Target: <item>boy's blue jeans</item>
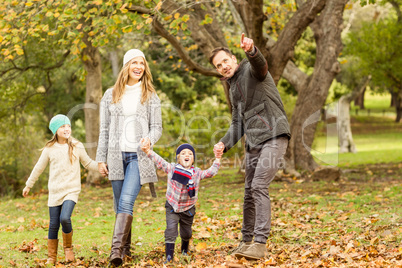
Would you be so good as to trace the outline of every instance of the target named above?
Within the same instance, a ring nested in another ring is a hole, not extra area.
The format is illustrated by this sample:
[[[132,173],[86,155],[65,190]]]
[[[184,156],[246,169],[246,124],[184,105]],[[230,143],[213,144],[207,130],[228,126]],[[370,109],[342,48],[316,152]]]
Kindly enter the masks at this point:
[[[138,163],[137,153],[133,152],[122,152],[123,158],[124,180],[117,180],[111,181],[112,186],[113,190],[114,200],[114,206],[116,214],[120,213],[124,213],[128,214],[133,215],[133,207],[136,199],[141,189],[140,176],[139,170]]]
[[[60,223],[62,226],[62,231],[65,233],[71,233],[72,229],[72,227],[71,216],[74,209],[76,203],[74,201],[70,200],[65,200],[62,205],[53,207],[49,207],[49,212],[50,218],[48,234],[48,239],[58,239],[58,232],[60,227]]]

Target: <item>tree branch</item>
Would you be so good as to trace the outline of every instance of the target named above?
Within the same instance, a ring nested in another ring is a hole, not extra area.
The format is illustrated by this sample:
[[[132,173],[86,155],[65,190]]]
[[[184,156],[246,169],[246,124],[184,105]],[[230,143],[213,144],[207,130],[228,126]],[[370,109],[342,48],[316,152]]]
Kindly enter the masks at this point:
[[[53,65],[47,67],[43,67],[43,65],[39,65],[35,64],[36,65],[30,65],[23,67],[18,67],[12,60],[11,62],[13,66],[13,67],[7,69],[0,72],[0,77],[2,77],[8,73],[8,72],[13,71],[24,72],[30,69],[40,69],[44,71],[49,71],[60,67],[63,66],[64,63],[66,59],[70,53],[70,50],[69,50],[65,52],[62,57],[58,62]]]
[[[221,76],[216,70],[212,69],[208,69],[204,67],[193,61],[185,49],[176,38],[167,31],[159,21],[158,19],[154,17],[152,24],[153,27],[158,34],[163,37],[175,48],[183,62],[187,65],[190,70],[193,70],[204,75],[209,76],[221,77]]]
[[[267,39],[263,34],[263,26],[264,22],[267,18],[263,11],[263,0],[245,1],[235,1],[231,0],[230,3],[236,10],[236,11],[240,16],[244,24],[245,31],[243,30],[247,36],[253,39],[254,43],[261,51],[263,55],[267,55],[268,51],[267,53],[265,46]]]
[[[294,14],[289,21],[285,26],[283,30],[280,34],[276,43],[270,50],[269,61],[270,66],[269,68],[270,72],[273,77],[275,82],[278,82],[285,67],[288,61],[293,55],[295,45],[300,38],[302,34],[309,25],[314,21],[318,14],[324,9],[327,0],[311,0],[302,4],[298,10]]]
[[[285,68],[284,69],[282,76],[284,78],[294,87],[297,92],[300,92],[308,82],[308,75],[302,71],[297,67],[295,63],[290,60],[289,60]]]
[[[144,7],[138,6],[134,6],[134,5],[126,9],[130,12],[140,14],[151,14],[153,13],[152,10]]]
[[[250,36],[247,30],[238,10],[231,0],[229,0],[228,3],[229,8],[233,16],[234,20],[240,27],[242,31],[243,32],[244,32],[246,36]]]

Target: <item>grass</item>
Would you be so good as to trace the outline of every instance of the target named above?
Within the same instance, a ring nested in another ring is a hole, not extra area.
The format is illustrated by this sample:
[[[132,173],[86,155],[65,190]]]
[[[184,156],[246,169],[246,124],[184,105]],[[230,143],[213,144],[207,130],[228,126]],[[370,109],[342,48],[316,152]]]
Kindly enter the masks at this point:
[[[327,136],[325,123],[321,122],[318,125],[312,153],[320,164],[328,164],[345,168],[351,168],[366,164],[387,163],[398,163],[402,162],[402,123],[395,123],[395,113],[394,108],[389,107],[390,101],[390,94],[378,95],[372,95],[370,92],[365,94],[365,108],[371,110],[370,117],[361,111],[358,115],[351,114],[351,125],[353,138],[357,151],[355,154],[349,153],[338,154],[338,139],[337,134],[329,133]],[[384,110],[388,111],[384,117],[382,111]]]
[[[359,110],[357,115],[364,115],[368,116],[368,115],[384,117],[384,116],[391,117],[395,118],[395,108],[390,106],[391,100],[391,96],[389,93],[379,94],[374,93],[371,91],[365,91],[365,98],[364,102],[365,106],[365,110],[360,110],[359,106],[354,106],[353,101],[351,104],[351,113],[356,116],[356,109]]]
[[[392,118],[377,116],[352,116],[352,131],[358,154],[338,154],[336,137],[326,138],[324,127],[319,128],[314,146],[317,158],[336,162],[344,171],[340,181],[327,181],[325,177],[318,181],[312,181],[307,174],[298,179],[284,176],[279,180],[274,180],[270,187],[270,195],[272,203],[272,228],[267,247],[270,254],[268,258],[255,262],[235,259],[228,254],[238,243],[241,238],[242,208],[244,185],[244,177],[232,168],[221,169],[216,177],[202,181],[190,248],[193,253],[188,259],[176,253],[174,267],[266,267],[270,265],[283,267],[402,267],[402,208],[399,203],[402,198],[402,124],[395,124]],[[4,199],[0,201],[0,267],[43,267],[46,259],[48,222],[47,191],[34,191],[28,198]],[[114,221],[112,189],[107,185],[102,187],[83,187],[80,199],[73,213],[74,245],[77,261],[67,266],[63,261],[62,241],[59,241],[59,267],[107,267]],[[127,261],[126,267],[163,267],[164,256],[165,202],[166,177],[160,172],[160,181],[156,184],[157,198],[151,198],[147,187],[143,187],[134,207],[133,236],[132,247],[135,258]],[[375,107],[375,99],[371,104],[368,96],[366,106]],[[176,248],[177,253],[180,241],[178,237]],[[380,106],[386,103],[384,97]]]
[[[401,252],[402,230],[400,199],[402,201],[401,166],[391,165],[380,167],[374,165],[360,169],[356,172],[346,173],[339,182],[322,181],[309,181],[307,177],[300,180],[285,177],[272,183],[270,190],[273,217],[271,234],[268,245],[272,257],[258,263],[240,262],[245,267],[250,267],[274,260],[277,265],[295,265],[301,267],[319,267],[314,264],[318,257],[323,265],[328,260],[328,266],[333,266],[326,255],[335,244],[344,250],[348,243],[354,243],[355,252],[365,252],[370,247],[378,247],[377,251]],[[222,169],[215,178],[203,180],[195,219],[191,249],[195,253],[188,260],[176,254],[176,267],[208,267],[214,267],[236,261],[226,254],[239,242],[242,218],[243,176],[233,169]],[[47,246],[46,242],[48,222],[47,194],[44,190],[24,199],[4,200],[0,201],[0,236],[2,243],[0,247],[0,267],[42,267],[46,258]],[[114,221],[112,191],[110,187],[97,188],[84,187],[72,218],[74,229],[74,249],[78,260],[70,267],[106,267]],[[134,209],[133,234],[133,252],[138,257],[126,265],[142,267],[161,267],[164,259],[164,243],[163,232],[165,227],[164,208],[166,183],[163,177],[156,187],[158,198],[151,200],[147,186],[142,189]],[[354,263],[356,268],[361,260],[368,268],[373,257],[366,259],[362,258]],[[63,253],[59,242],[59,266],[64,267]],[[310,258],[308,254],[303,256],[307,252],[316,252]],[[320,251],[314,245],[320,245]],[[379,240],[375,245],[373,239]]]

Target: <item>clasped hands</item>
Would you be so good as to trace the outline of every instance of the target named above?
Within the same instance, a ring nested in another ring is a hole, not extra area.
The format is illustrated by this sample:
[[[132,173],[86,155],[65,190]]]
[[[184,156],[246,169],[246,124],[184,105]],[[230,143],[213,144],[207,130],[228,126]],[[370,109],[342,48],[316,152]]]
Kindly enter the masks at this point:
[[[140,141],[141,147],[142,150],[148,154],[150,150],[150,147],[151,143],[149,138],[147,136],[146,138],[142,138]],[[98,170],[103,177],[107,177],[109,173],[108,170],[107,164],[104,162],[99,162],[98,165]],[[145,150],[147,151],[144,151]]]

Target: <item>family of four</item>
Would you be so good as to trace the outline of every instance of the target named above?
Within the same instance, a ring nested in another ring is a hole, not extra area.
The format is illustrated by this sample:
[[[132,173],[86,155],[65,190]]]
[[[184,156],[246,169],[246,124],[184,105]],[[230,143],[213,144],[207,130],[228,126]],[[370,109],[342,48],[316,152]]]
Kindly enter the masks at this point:
[[[133,213],[134,204],[143,184],[157,181],[155,166],[167,173],[165,246],[166,262],[173,261],[175,243],[180,231],[182,255],[188,253],[200,182],[204,178],[212,177],[217,174],[223,153],[231,149],[242,137],[246,135],[245,152],[246,170],[243,212],[242,239],[233,253],[237,258],[258,259],[264,258],[267,254],[266,242],[271,228],[271,206],[268,188],[284,156],[290,137],[289,123],[279,93],[269,72],[267,62],[252,40],[241,35],[241,46],[247,58],[238,63],[236,58],[228,48],[220,47],[213,50],[210,57],[210,62],[222,76],[230,87],[230,99],[232,107],[232,122],[226,134],[214,147],[215,160],[209,169],[202,170],[194,166],[196,155],[193,145],[181,144],[176,150],[176,162],[170,164],[151,149],[162,135],[162,122],[160,101],[153,86],[151,72],[143,52],[137,49],[131,49],[124,55],[123,66],[113,87],[105,92],[100,105],[100,130],[96,161],[92,160],[86,153],[84,145],[71,136],[71,123],[67,116],[57,115],[50,120],[49,127],[54,136],[45,146],[39,159],[26,183],[23,193],[25,198],[49,162],[50,164],[48,188],[49,192],[48,204],[50,218],[48,236],[48,264],[57,263],[58,233],[61,224],[65,259],[67,263],[75,260],[72,242],[73,231],[71,216],[81,190],[80,171],[80,162],[86,169],[97,170],[104,176],[108,176],[113,189],[115,220],[110,257],[110,265],[120,266],[125,258],[131,256],[131,244]]]

